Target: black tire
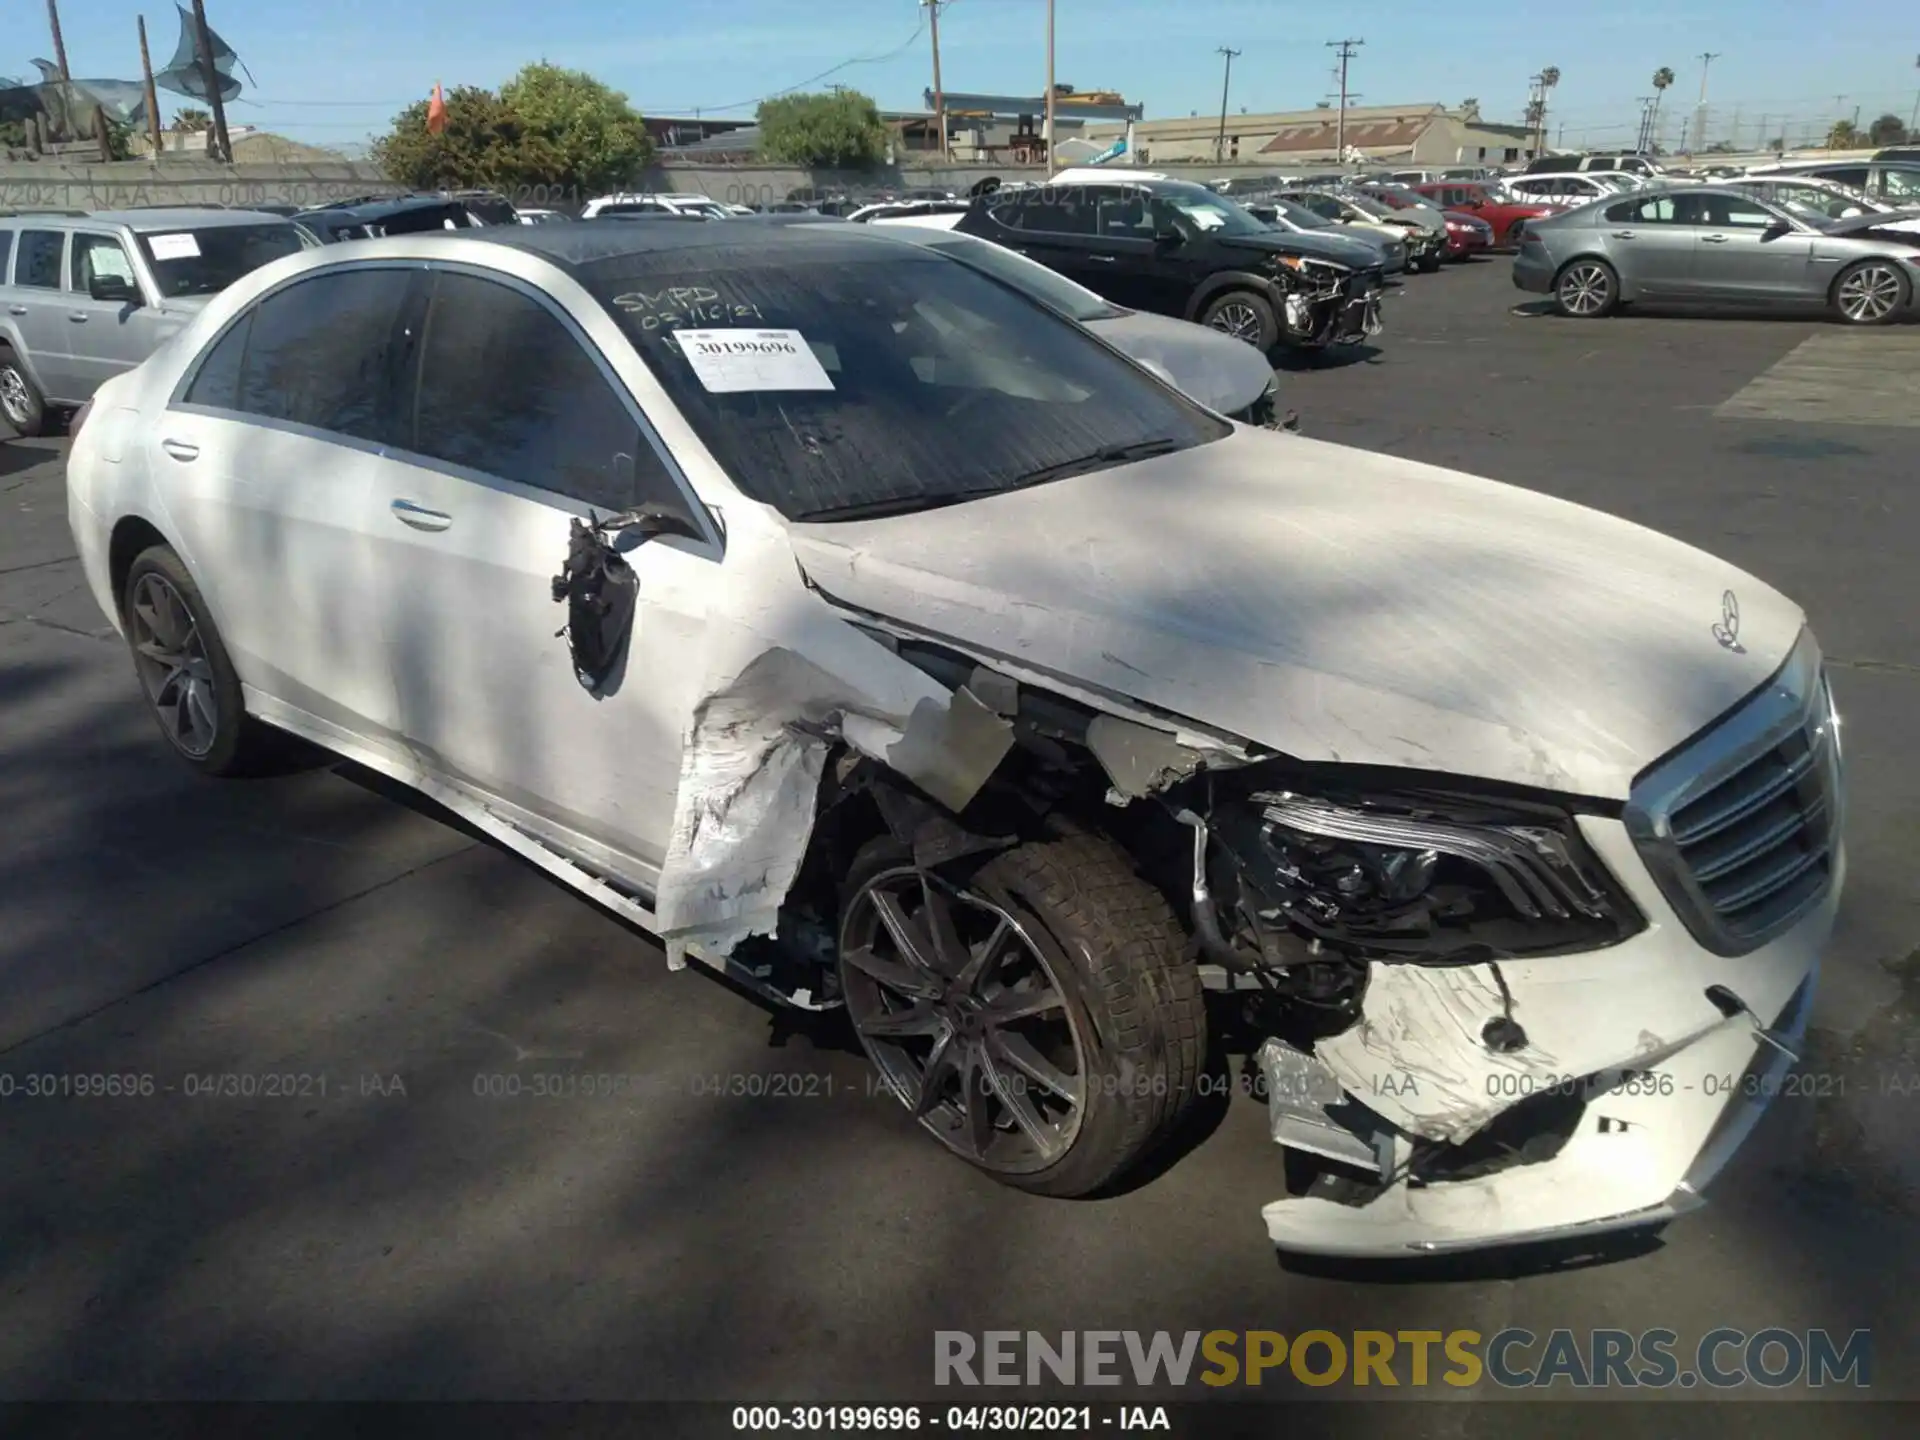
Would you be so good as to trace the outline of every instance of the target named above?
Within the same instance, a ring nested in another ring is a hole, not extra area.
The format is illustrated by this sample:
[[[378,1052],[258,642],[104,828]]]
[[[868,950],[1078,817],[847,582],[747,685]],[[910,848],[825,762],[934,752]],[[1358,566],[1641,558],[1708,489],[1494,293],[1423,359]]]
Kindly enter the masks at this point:
[[[54,424],[52,413],[30,375],[10,347],[0,343],[0,416],[21,436],[30,438],[48,435]]]
[[[1830,293],[1830,305],[1836,318],[1843,324],[1858,326],[1886,325],[1896,320],[1907,310],[1912,298],[1911,284],[1894,261],[1870,258],[1847,267],[1836,279]]]
[[[1249,290],[1233,289],[1214,297],[1200,312],[1199,322],[1251,344],[1263,354],[1272,350],[1281,340],[1281,327],[1272,305],[1265,297]]]
[[[894,1092],[944,1146],[1004,1183],[1037,1194],[1076,1198],[1108,1188],[1141,1161],[1178,1121],[1195,1094],[1206,1048],[1206,1020],[1199,973],[1187,955],[1184,934],[1164,896],[1138,876],[1126,852],[1102,835],[1079,835],[1022,845],[994,856],[958,886],[981,910],[946,932],[960,937],[1009,917],[1018,926],[1006,949],[1036,977],[1030,990],[1002,989],[983,1002],[991,1013],[1009,997],[1053,996],[1058,1002],[1012,1024],[1051,1024],[1072,1046],[1081,1103],[1070,1136],[1053,1135],[1058,1147],[1050,1156],[1027,1138],[1005,1097],[985,1089],[992,1071],[967,1067],[975,1042],[990,1059],[1007,1041],[951,1030],[946,1046],[961,1074],[945,1076],[926,1115],[915,1110],[929,1066],[901,1040],[873,1032],[917,1010],[942,1011],[948,1002],[931,999],[888,1008],[874,997],[905,998],[879,984],[864,966],[885,965],[868,943],[878,937],[889,943],[872,896],[911,893],[926,880],[899,842],[885,836],[863,848],[850,869],[843,897],[839,965],[848,1013],[863,1048]],[[1060,1106],[1046,1090],[1000,1061],[994,1066],[1004,1079],[1018,1079],[1021,1097]],[[976,1148],[968,1136],[976,1121],[992,1138]],[[1046,1037],[1028,1030],[1013,1037],[1039,1046]],[[910,1039],[935,1050],[944,1042],[921,1034]],[[918,927],[926,912],[899,911]],[[979,957],[987,948],[976,941],[966,953]],[[989,963],[987,973],[1014,973]],[[964,1109],[954,1101],[977,1096]],[[925,974],[902,966],[900,975]]]
[[[1619,277],[1610,265],[1596,257],[1584,256],[1569,262],[1554,279],[1554,295],[1556,306],[1562,316],[1577,319],[1598,319],[1613,313],[1619,302]]]
[[[266,767],[271,748],[271,733],[245,713],[240,682],[199,589],[178,555],[168,545],[155,545],[138,554],[130,567],[119,601],[126,635],[148,706],[174,754],[203,775],[223,777],[258,773]],[[176,635],[181,622],[153,599],[166,591],[179,598],[188,632]],[[193,716],[210,716],[212,734],[203,748],[193,730]],[[157,643],[164,639],[183,663],[159,659]]]
[[[1438,272],[1441,267],[1442,259],[1440,255],[1435,254],[1421,257],[1416,262],[1416,269],[1418,273],[1429,274]]]

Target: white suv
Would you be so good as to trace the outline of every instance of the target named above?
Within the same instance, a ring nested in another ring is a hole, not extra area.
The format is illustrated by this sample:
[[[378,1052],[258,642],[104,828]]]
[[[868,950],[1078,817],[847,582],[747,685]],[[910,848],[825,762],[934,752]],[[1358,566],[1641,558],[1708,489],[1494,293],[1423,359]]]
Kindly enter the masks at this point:
[[[634,194],[620,193],[598,197],[587,202],[581,213],[581,219],[588,220],[604,215],[627,214],[667,214],[700,216],[706,218],[726,218],[738,212],[703,195],[663,194]]]

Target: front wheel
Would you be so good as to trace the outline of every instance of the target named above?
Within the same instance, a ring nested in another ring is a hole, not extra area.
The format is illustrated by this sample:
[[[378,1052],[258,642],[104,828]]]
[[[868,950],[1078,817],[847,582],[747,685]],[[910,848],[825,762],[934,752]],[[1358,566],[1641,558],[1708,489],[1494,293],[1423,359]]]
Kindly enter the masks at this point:
[[[839,967],[847,1013],[867,1054],[895,1095],[943,1146],[1004,1183],[1039,1194],[1070,1197],[1097,1192],[1125,1174],[1169,1129],[1195,1091],[1204,1050],[1205,1024],[1200,980],[1168,902],[1136,874],[1125,852],[1104,837],[1086,835],[1028,844],[1000,853],[964,879],[926,871],[891,837],[873,841],[855,858],[842,908]]]
[[[1280,340],[1280,327],[1275,311],[1266,298],[1248,291],[1237,290],[1228,292],[1212,300],[1201,314],[1200,323],[1253,346],[1263,354],[1272,350]]]
[[[1441,267],[1443,257],[1437,253],[1422,257],[1414,263],[1416,270],[1420,273],[1437,273]]]
[[[1574,261],[1562,271],[1555,284],[1555,297],[1560,314],[1573,318],[1600,318],[1612,312],[1618,303],[1619,284],[1617,275],[1605,262],[1593,259]]]
[[[1889,323],[1905,310],[1911,297],[1910,283],[1893,261],[1869,259],[1849,267],[1836,280],[1832,296],[1833,309],[1843,323],[1857,325],[1879,325]]]

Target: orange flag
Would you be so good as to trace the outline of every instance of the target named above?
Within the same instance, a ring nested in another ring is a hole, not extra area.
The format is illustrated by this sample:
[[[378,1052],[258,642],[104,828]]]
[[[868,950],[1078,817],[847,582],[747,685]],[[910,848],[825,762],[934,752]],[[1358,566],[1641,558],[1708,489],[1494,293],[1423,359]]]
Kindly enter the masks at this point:
[[[426,127],[429,133],[437,135],[445,131],[447,120],[446,107],[441,85],[436,83],[431,96],[426,118]]]

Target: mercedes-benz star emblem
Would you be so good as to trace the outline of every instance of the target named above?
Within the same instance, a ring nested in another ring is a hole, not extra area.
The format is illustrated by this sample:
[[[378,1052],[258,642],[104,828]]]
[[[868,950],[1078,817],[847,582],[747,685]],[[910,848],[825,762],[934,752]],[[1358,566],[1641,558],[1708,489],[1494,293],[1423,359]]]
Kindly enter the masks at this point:
[[[1722,647],[1736,654],[1745,654],[1744,648],[1739,640],[1740,612],[1737,598],[1731,590],[1726,590],[1722,598],[1722,619],[1712,627],[1712,634]]]

